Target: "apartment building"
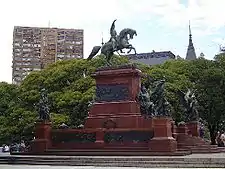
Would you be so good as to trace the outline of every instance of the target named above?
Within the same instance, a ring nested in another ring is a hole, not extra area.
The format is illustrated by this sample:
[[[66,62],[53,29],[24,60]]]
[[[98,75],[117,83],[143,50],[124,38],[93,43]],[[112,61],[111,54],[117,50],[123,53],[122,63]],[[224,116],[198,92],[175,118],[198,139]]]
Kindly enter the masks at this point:
[[[12,73],[12,84],[20,84],[23,79],[33,70],[40,70],[44,68],[48,65],[57,61],[58,60],[62,60],[78,58],[83,58],[83,29],[71,29],[51,28],[27,27],[15,26],[13,33],[13,50]]]

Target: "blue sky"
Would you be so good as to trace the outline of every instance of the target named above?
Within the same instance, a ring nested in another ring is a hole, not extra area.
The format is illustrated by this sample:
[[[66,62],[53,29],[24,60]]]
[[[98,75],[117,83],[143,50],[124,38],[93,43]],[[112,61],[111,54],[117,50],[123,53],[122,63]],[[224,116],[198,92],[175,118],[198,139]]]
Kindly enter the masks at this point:
[[[188,44],[188,22],[191,21],[193,40],[197,56],[202,52],[204,53],[206,58],[211,59],[219,52],[219,44],[225,44],[225,18],[223,13],[225,4],[225,0],[81,0],[9,0],[0,2],[1,9],[0,11],[1,23],[0,32],[0,54],[1,58],[0,67],[0,81],[4,81],[11,82],[12,50],[13,26],[32,26],[47,27],[50,20],[50,27],[69,28],[80,28],[84,29],[84,53],[86,58],[94,46],[101,44],[102,34],[104,41],[108,41],[109,37],[109,29],[113,20],[117,18],[116,27],[117,32],[124,28],[131,28],[136,29],[138,36],[129,42],[136,47],[138,53],[156,51],[172,51],[175,55],[179,55],[185,57]]]

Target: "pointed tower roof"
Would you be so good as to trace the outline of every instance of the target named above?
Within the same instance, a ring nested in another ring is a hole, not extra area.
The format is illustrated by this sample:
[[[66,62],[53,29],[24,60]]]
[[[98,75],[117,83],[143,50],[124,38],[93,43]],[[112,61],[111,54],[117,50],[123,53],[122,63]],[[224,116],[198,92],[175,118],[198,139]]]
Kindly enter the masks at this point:
[[[190,21],[189,22],[189,43],[186,55],[186,59],[188,60],[192,60],[197,59],[194,46],[192,40],[192,36],[191,32]]]

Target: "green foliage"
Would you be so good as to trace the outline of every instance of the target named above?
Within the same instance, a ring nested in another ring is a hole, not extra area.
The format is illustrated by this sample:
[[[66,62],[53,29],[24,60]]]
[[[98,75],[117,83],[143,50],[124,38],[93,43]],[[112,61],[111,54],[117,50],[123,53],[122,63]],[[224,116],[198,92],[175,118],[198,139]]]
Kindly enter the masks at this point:
[[[68,124],[69,122],[69,116],[65,114],[63,114],[51,113],[51,117],[52,125],[53,128],[57,128],[63,123]]]
[[[225,104],[225,70],[220,68],[218,63],[213,61],[208,61],[208,64],[211,66],[207,68],[202,68],[199,73],[198,80],[196,80],[196,84],[195,86],[197,90],[198,101],[200,106],[200,113],[202,118],[207,121],[211,137],[213,143],[215,136],[216,138],[216,131],[221,130],[220,125],[224,120]]]
[[[60,124],[65,123],[72,127],[76,127],[83,123],[88,113],[88,104],[93,98],[95,94],[95,81],[91,76],[97,68],[104,66],[106,62],[103,56],[98,56],[90,61],[83,59],[78,59],[63,61],[59,61],[54,64],[50,65],[44,70],[30,73],[25,79],[19,87],[11,84],[0,82],[0,143],[9,143],[13,140],[19,140],[23,138],[29,139],[33,137],[33,132],[34,122],[37,120],[38,114],[33,106],[38,103],[40,96],[39,90],[44,87],[48,91],[50,111],[53,127],[57,128]],[[151,67],[144,64],[137,63],[138,68],[145,74],[149,75],[155,80],[166,79],[166,95],[168,100],[172,106],[172,114],[176,122],[183,121],[183,113],[177,93],[177,90],[187,91],[187,87],[197,89],[197,96],[201,118],[206,121],[209,128],[211,139],[215,136],[215,132],[221,128],[225,122],[224,112],[225,110],[225,54],[216,55],[213,62],[202,58],[192,61],[188,61],[181,59],[168,61],[161,65],[151,66]],[[112,63],[117,65],[130,63],[127,58],[123,57],[113,56]]]
[[[169,61],[159,67],[165,70],[169,70],[182,76],[181,80],[177,80],[181,82],[180,84],[172,83],[177,85],[177,87],[186,91],[185,88],[190,87],[196,89],[197,98],[199,103],[199,110],[201,118],[206,121],[209,129],[211,139],[212,143],[215,139],[215,135],[217,130],[223,129],[219,127],[223,122],[225,118],[224,115],[225,99],[224,95],[225,89],[224,83],[225,77],[225,56],[222,54],[215,57],[215,61],[209,60],[202,58],[192,61],[179,60],[175,61]],[[176,104],[173,104],[174,109]],[[175,89],[175,87],[172,88]]]
[[[59,61],[56,63],[49,66],[44,70],[39,72],[33,72],[28,76],[26,78],[20,86],[22,95],[21,96],[23,100],[24,106],[29,109],[33,109],[33,105],[37,103],[40,97],[39,93],[40,87],[45,87],[49,93],[50,107],[51,112],[58,114],[64,114],[68,116],[70,120],[66,120],[69,125],[75,127],[83,123],[85,118],[87,117],[88,109],[88,103],[93,99],[95,90],[95,82],[91,75],[96,69],[105,65],[106,64],[105,59],[101,56],[99,56],[90,61],[83,59],[78,59],[63,61]],[[114,56],[112,62],[117,65],[120,64],[128,63],[128,60],[123,57]]]
[[[17,86],[16,86],[12,84],[8,84],[4,82],[1,82],[0,85],[0,115],[7,116],[7,110],[9,109],[10,105],[9,103],[15,101],[16,98],[18,94],[18,90]]]

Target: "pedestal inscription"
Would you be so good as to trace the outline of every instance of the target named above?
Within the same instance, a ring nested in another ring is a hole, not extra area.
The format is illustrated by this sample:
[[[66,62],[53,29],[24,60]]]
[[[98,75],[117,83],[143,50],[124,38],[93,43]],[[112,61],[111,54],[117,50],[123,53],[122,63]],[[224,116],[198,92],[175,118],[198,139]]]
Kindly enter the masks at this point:
[[[108,102],[115,101],[121,101],[128,100],[129,96],[129,90],[127,85],[123,84],[98,84],[96,87],[96,101],[99,102],[104,101]]]

